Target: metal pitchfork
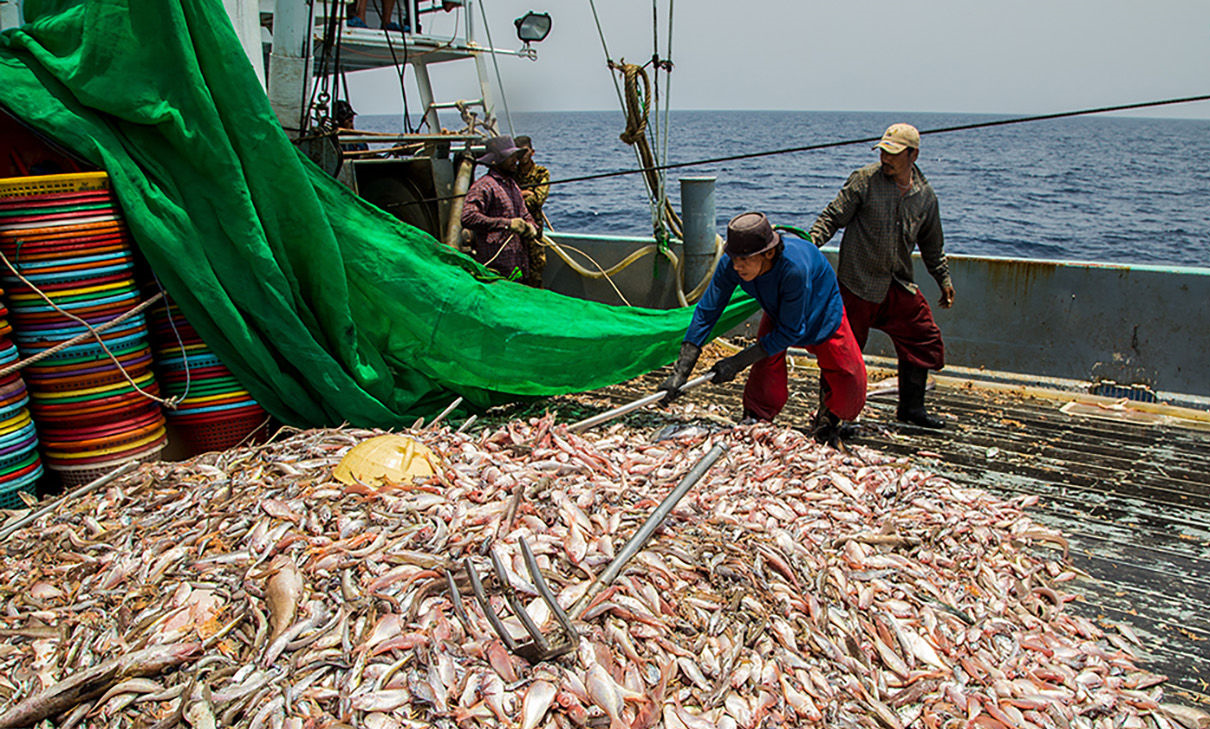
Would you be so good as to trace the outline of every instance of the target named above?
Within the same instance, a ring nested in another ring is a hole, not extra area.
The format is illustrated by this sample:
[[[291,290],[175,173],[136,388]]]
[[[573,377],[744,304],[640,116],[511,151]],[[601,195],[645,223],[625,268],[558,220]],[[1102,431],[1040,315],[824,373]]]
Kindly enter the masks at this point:
[[[572,432],[577,432],[588,429],[626,413],[651,404],[662,401],[669,394],[664,391],[658,391],[615,408],[569,425],[568,430]],[[693,379],[689,380],[678,390],[681,393],[705,383],[713,381],[714,373],[708,373]]]
[[[629,540],[604,571],[597,576],[581,598],[565,613],[547,586],[531,549],[523,537],[519,538],[523,558],[534,585],[562,628],[560,632],[548,636],[535,624],[508,581],[502,564],[493,548],[489,552],[495,574],[504,598],[529,635],[530,642],[521,642],[513,637],[491,606],[480,577],[468,556],[463,562],[475,597],[491,625],[509,650],[533,664],[572,652],[578,644],[579,635],[569,615],[577,618],[598,594],[614,580],[634,555],[640,552],[674,507],[727,450],[723,445],[715,445],[691,469],[682,480],[663,500]],[[447,583],[456,613],[465,626],[470,624],[462,607],[462,598],[451,571],[446,570]]]

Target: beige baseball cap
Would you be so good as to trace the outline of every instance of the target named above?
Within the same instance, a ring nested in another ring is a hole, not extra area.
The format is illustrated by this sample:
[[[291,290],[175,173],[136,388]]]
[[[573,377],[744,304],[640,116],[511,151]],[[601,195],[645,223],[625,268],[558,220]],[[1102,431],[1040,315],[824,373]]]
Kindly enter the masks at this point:
[[[919,149],[920,137],[918,130],[914,126],[904,123],[896,123],[887,128],[879,142],[872,148],[884,150],[891,154],[898,154],[909,148]]]

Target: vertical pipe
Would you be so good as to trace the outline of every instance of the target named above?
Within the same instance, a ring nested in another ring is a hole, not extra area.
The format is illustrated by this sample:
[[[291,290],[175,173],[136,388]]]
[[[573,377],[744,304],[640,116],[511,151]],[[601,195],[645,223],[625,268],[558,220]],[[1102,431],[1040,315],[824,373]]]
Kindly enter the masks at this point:
[[[274,5],[272,48],[268,76],[268,97],[280,123],[289,136],[296,138],[300,133],[305,112],[304,105],[310,78],[310,65],[312,34],[310,26],[309,4],[295,0],[277,0]]]
[[[424,117],[427,123],[430,134],[441,134],[441,128],[437,110],[434,105],[435,100],[427,65],[422,59],[409,61],[413,67],[416,83],[424,110]]]
[[[0,0],[0,30],[6,29],[12,27],[17,27],[23,24],[22,11],[22,4],[17,0]]]
[[[254,0],[224,0],[224,6],[243,48],[251,63],[263,88],[265,87],[264,58],[259,9],[259,4]],[[0,0],[1,7],[5,0]]]
[[[703,278],[709,277],[712,273],[710,266],[714,256],[716,235],[715,226],[716,207],[715,202],[715,177],[681,177],[681,205],[683,225],[684,286],[688,291],[694,289]]]
[[[461,156],[453,188],[453,198],[451,202],[449,216],[443,241],[447,245],[461,251],[461,228],[460,218],[464,206],[465,196],[470,187],[474,163],[469,150]]]

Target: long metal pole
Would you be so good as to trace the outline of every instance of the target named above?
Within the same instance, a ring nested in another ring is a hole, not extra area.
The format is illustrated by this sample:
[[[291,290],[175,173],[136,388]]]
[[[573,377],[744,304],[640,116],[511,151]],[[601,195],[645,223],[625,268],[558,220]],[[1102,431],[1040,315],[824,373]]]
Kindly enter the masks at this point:
[[[578,432],[592,427],[626,413],[663,400],[668,394],[663,391],[659,391],[613,409],[570,425],[567,429],[572,432]],[[713,380],[713,374],[706,374],[688,381],[680,388],[681,392]]]
[[[587,591],[572,607],[567,613],[576,620],[582,611],[601,590],[612,582],[635,554],[639,552],[685,494],[692,488],[726,451],[726,447],[717,443],[691,469],[673,491],[669,493],[633,536],[629,540],[603,573],[599,574]]]

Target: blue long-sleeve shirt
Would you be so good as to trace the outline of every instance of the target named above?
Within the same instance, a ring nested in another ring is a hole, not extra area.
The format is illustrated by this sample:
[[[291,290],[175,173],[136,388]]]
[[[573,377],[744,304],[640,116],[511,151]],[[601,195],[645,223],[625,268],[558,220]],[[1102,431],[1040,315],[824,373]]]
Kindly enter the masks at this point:
[[[811,242],[784,235],[784,252],[774,260],[772,269],[749,282],[742,280],[735,271],[729,256],[723,255],[703,296],[698,303],[684,340],[701,347],[706,342],[737,285],[755,299],[775,323],[773,330],[759,341],[766,354],[772,355],[794,346],[804,347],[815,345],[829,338],[839,326],[843,315],[843,305],[835,273],[823,254]]]

